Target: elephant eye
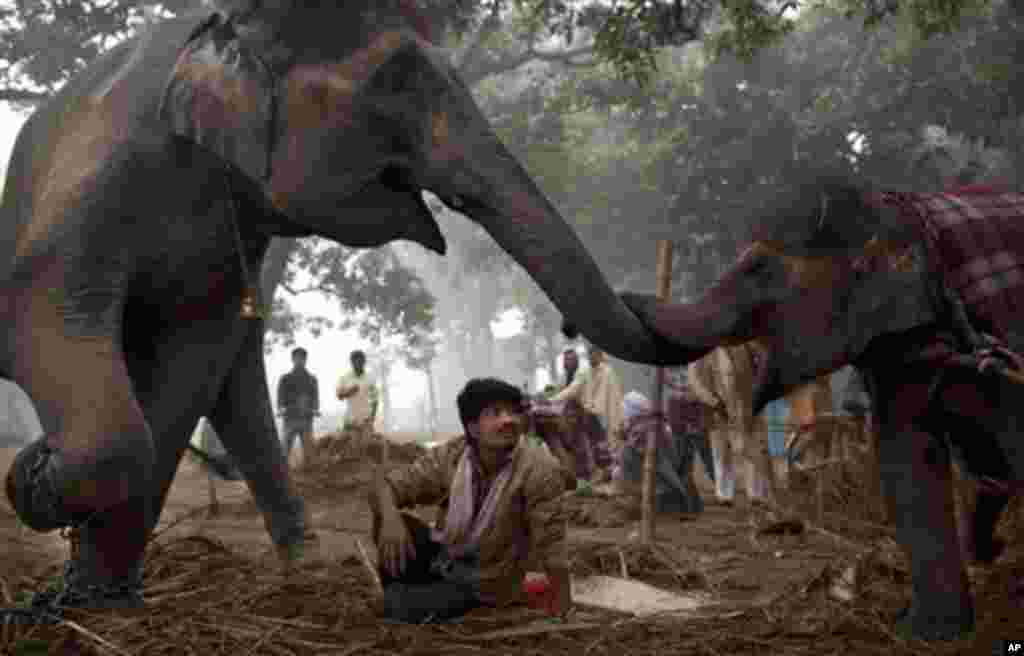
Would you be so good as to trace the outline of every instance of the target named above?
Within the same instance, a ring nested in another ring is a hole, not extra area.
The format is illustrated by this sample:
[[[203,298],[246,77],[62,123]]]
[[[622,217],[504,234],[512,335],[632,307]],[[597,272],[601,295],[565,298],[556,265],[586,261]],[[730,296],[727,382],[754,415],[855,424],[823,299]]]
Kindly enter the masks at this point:
[[[753,275],[760,275],[765,272],[768,268],[768,264],[766,260],[762,259],[758,259],[749,266],[747,273]]]

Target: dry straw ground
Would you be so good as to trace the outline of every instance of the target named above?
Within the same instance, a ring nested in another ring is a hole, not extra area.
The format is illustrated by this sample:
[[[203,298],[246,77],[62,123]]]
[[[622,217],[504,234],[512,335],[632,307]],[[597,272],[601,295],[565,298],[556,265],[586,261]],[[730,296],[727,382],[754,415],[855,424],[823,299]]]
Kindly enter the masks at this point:
[[[860,484],[862,462],[841,466],[825,500],[825,515],[819,519],[815,500],[797,475],[786,511],[712,506],[698,518],[663,517],[658,528],[659,544],[649,549],[628,540],[636,511],[602,498],[571,498],[566,519],[583,526],[571,531],[573,575],[622,574],[679,592],[701,591],[719,602],[691,615],[644,618],[581,606],[567,623],[552,622],[536,609],[477,610],[461,621],[443,625],[407,626],[382,622],[366,607],[373,589],[357,557],[348,555],[284,574],[265,556],[229,545],[201,527],[186,535],[170,530],[156,536],[149,549],[146,570],[147,609],[129,615],[73,613],[57,627],[7,627],[0,636],[0,648],[6,654],[200,655],[204,656],[332,654],[336,656],[475,654],[567,656],[697,654],[819,655],[836,654],[991,654],[996,639],[1024,636],[1024,610],[1008,603],[1010,581],[1024,578],[1024,512],[1018,499],[998,530],[1012,545],[993,567],[972,569],[971,576],[980,618],[974,639],[939,645],[900,640],[892,632],[892,618],[909,597],[908,570],[889,527],[869,509],[880,508]],[[336,435],[323,443],[320,466],[298,477],[298,487],[314,506],[350,500],[368,480],[367,448]],[[53,567],[33,577],[21,563],[18,570],[0,567],[0,591],[9,605],[21,591],[35,588],[57,572]],[[852,570],[849,602],[836,597],[836,580]],[[393,461],[404,462],[417,455],[417,446],[391,448]]]

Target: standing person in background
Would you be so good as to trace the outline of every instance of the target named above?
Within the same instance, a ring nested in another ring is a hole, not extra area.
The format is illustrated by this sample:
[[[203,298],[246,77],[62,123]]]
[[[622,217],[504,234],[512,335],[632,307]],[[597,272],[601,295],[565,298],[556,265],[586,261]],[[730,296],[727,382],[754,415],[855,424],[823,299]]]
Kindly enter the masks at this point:
[[[553,401],[567,401],[575,399],[582,405],[585,414],[583,420],[590,423],[589,429],[597,432],[603,440],[607,440],[612,454],[621,451],[623,428],[623,403],[624,394],[617,373],[606,361],[604,352],[594,345],[588,345],[588,356],[590,367],[586,372],[574,376],[572,383],[554,397]],[[603,472],[596,480],[607,480],[607,474]]]
[[[348,411],[343,430],[356,430],[366,432],[372,432],[378,405],[378,392],[374,378],[365,370],[366,362],[366,354],[360,350],[354,350],[350,356],[352,370],[341,378],[338,383],[336,392],[338,400],[348,400]]]
[[[574,348],[568,348],[563,351],[563,365],[565,372],[565,383],[563,388],[571,386],[579,367],[579,358]]]
[[[686,378],[686,369],[684,368],[676,373],[676,378],[670,385],[671,390],[666,401],[666,412],[669,425],[677,436],[684,437],[688,440],[694,453],[699,455],[708,478],[713,484],[716,480],[714,462],[708,432],[711,409],[699,400],[690,388]]]
[[[703,501],[692,479],[693,447],[687,436],[676,431],[658,414],[654,413],[652,403],[642,394],[632,390],[623,400],[625,423],[625,442],[619,459],[624,484],[638,500],[642,497],[643,470],[647,445],[651,437],[655,437],[655,508],[657,512],[672,512],[693,514],[703,512]],[[660,434],[651,435],[659,430],[661,421]]]
[[[307,351],[299,346],[292,351],[293,369],[280,378],[277,391],[277,401],[279,413],[283,418],[283,443],[286,460],[290,453],[297,436],[301,441],[304,467],[310,467],[313,459],[313,421],[315,416],[319,415],[319,392],[317,379],[306,369]]]
[[[717,348],[701,359],[689,365],[688,380],[692,390],[701,401],[715,409],[715,413],[710,432],[714,452],[716,476],[716,495],[719,501],[729,505],[733,503],[736,480],[735,457],[743,463],[748,498],[752,503],[767,504],[775,489],[775,473],[768,454],[766,425],[763,415],[753,415],[753,383],[761,355],[754,344],[746,343],[735,346]]]

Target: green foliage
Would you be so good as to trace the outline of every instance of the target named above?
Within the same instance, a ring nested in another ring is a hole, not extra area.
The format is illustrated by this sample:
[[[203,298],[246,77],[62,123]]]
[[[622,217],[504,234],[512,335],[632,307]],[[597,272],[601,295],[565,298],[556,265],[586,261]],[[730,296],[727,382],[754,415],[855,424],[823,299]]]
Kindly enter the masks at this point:
[[[758,51],[777,43],[794,29],[796,23],[779,12],[770,12],[753,0],[720,0],[725,26],[707,38],[705,44],[716,57],[725,54],[732,54],[749,62]],[[796,4],[785,3],[786,8]]]

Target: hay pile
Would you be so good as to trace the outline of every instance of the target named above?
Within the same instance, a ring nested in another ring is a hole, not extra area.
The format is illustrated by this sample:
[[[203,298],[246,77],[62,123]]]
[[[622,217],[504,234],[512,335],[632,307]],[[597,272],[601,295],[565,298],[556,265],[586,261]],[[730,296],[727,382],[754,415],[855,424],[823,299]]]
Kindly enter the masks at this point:
[[[317,468],[333,468],[356,462],[363,463],[367,462],[380,463],[384,444],[387,439],[383,434],[357,431],[340,431],[321,436],[317,441]],[[399,443],[388,441],[388,460],[396,464],[410,463],[427,452],[427,448],[416,442]]]
[[[386,438],[383,434],[354,431],[342,431],[324,435],[317,440],[315,454],[311,465],[294,471],[294,480],[301,494],[307,498],[314,498],[353,492],[370,484],[376,466],[380,464],[383,447]],[[428,450],[417,442],[398,443],[388,441],[388,467],[411,463]]]

